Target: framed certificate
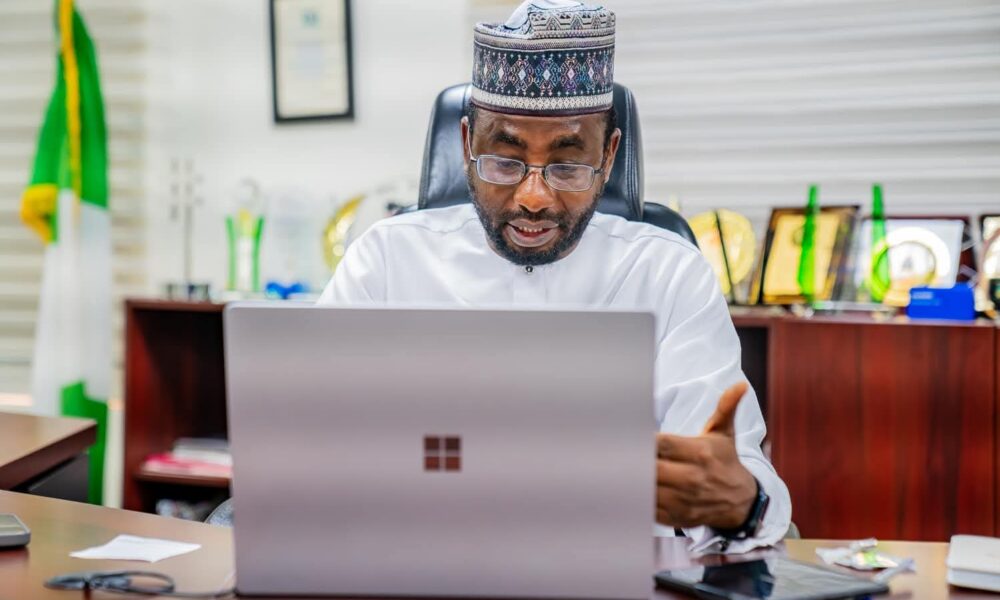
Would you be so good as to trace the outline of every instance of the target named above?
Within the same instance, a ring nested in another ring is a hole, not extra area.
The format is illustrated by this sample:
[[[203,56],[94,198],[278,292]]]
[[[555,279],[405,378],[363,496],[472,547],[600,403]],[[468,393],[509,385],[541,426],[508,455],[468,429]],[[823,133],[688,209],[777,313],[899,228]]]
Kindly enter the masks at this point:
[[[315,120],[353,118],[353,87],[350,12],[350,0],[269,0],[271,48],[273,109],[275,123]]]

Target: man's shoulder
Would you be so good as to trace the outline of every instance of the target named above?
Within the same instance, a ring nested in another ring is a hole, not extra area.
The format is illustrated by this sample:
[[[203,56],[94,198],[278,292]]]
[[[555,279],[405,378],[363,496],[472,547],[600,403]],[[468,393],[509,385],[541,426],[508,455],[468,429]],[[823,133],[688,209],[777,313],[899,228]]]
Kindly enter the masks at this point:
[[[665,250],[682,254],[701,254],[697,247],[677,233],[645,222],[631,221],[619,216],[599,213],[595,213],[590,225],[593,232],[610,240],[617,240],[631,245],[638,244],[658,250]]]
[[[394,235],[406,232],[420,234],[446,234],[458,231],[479,221],[472,204],[462,204],[449,207],[418,210],[397,215],[384,219],[373,225],[372,229],[384,235]]]

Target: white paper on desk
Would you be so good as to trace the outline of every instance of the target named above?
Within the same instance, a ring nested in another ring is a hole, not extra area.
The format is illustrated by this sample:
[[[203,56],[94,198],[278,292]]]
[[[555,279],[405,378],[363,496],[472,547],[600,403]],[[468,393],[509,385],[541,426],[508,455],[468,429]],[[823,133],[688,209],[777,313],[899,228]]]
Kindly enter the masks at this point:
[[[200,548],[200,544],[188,543],[152,538],[147,538],[129,535],[120,535],[103,546],[98,546],[70,553],[70,557],[86,559],[126,560],[153,562],[191,552]]]

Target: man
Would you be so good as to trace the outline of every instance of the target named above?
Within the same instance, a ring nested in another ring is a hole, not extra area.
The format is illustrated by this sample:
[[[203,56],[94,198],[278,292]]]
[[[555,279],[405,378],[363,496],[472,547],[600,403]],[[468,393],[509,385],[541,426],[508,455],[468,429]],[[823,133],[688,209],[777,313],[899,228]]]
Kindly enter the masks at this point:
[[[378,303],[471,306],[583,306],[652,311],[656,316],[655,405],[659,421],[656,514],[660,534],[671,535],[674,527],[684,528],[700,548],[740,552],[779,541],[789,528],[791,507],[787,489],[759,449],[766,429],[757,403],[741,371],[739,342],[714,274],[697,249],[670,231],[594,212],[612,167],[621,137],[611,105],[615,19],[612,11],[567,0],[528,0],[504,24],[476,26],[472,106],[460,125],[472,204],[413,213],[379,222],[350,247],[319,303],[349,305]]]

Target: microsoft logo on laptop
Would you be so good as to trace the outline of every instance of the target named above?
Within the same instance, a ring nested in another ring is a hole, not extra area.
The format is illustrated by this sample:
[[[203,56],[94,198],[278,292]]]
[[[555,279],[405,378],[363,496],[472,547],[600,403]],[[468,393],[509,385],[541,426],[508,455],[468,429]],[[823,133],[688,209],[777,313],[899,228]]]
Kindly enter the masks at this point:
[[[424,465],[425,471],[461,471],[461,440],[459,436],[450,435],[448,436],[424,436]]]

